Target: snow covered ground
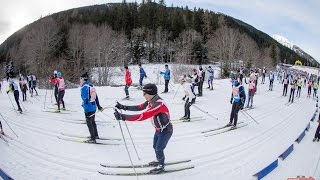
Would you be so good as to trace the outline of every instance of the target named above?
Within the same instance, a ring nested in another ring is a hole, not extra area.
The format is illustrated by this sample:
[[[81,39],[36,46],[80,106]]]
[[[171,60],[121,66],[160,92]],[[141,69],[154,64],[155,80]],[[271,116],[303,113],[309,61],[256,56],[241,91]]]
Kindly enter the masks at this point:
[[[169,107],[171,116],[173,120],[174,133],[165,151],[166,161],[185,160],[191,160],[190,162],[166,167],[179,167],[192,165],[196,168],[177,172],[158,175],[139,176],[139,179],[183,179],[187,180],[200,179],[248,180],[257,178],[253,175],[278,158],[290,145],[294,143],[294,150],[283,162],[279,157],[279,166],[263,179],[279,180],[302,175],[307,177],[312,176],[320,180],[319,150],[320,143],[313,143],[312,139],[317,126],[316,121],[311,123],[310,129],[299,144],[294,142],[307,126],[316,109],[316,100],[306,98],[307,89],[303,87],[301,97],[295,99],[293,104],[285,105],[288,101],[289,90],[287,97],[282,97],[282,86],[276,81],[274,85],[274,91],[268,91],[268,84],[258,85],[258,91],[254,98],[254,109],[245,111],[259,123],[254,122],[249,116],[239,112],[239,125],[246,125],[236,130],[214,135],[225,130],[224,129],[205,133],[201,132],[223,126],[229,122],[231,86],[230,80],[214,80],[214,91],[204,89],[203,96],[197,98],[195,107],[191,107],[191,117],[202,117],[192,122],[181,122],[174,120],[183,116],[183,109],[184,103],[181,99],[183,95],[183,89],[177,84],[171,83],[169,93],[160,95],[166,102]],[[85,136],[89,136],[82,109],[79,89],[67,89],[65,95],[66,109],[71,110],[60,114],[43,111],[55,109],[51,90],[39,90],[39,96],[32,97],[28,96],[28,100],[22,104],[26,110],[23,114],[18,114],[13,110],[10,100],[4,90],[0,94],[0,112],[19,137],[15,137],[5,122],[1,119],[5,132],[14,139],[8,139],[9,144],[0,139],[0,168],[15,179],[122,179],[135,179],[135,176],[107,176],[99,174],[98,171],[115,172],[133,172],[132,169],[105,168],[100,166],[100,163],[115,165],[130,165],[127,152],[122,139],[121,132],[117,121],[113,119],[113,109],[107,109],[96,114],[96,120],[100,137],[113,138],[115,140],[101,140],[112,145],[103,145],[87,144],[59,139],[58,137],[63,138],[76,139],[61,134],[61,133]],[[139,164],[153,161],[155,157],[152,144],[154,130],[149,120],[142,122],[126,122],[141,160],[138,159],[126,128],[125,124],[121,122],[125,136],[134,164]],[[124,87],[97,87],[99,98],[104,107],[114,106],[117,100],[124,104],[138,104],[144,101],[142,92],[133,87],[129,89],[132,100],[121,100],[124,96]],[[157,72],[148,73],[149,66],[146,70],[151,79],[156,79]],[[158,91],[162,93],[164,86],[158,84]],[[196,108],[209,112],[205,113]],[[12,101],[13,94],[9,94]],[[4,87],[8,87],[5,82]]]

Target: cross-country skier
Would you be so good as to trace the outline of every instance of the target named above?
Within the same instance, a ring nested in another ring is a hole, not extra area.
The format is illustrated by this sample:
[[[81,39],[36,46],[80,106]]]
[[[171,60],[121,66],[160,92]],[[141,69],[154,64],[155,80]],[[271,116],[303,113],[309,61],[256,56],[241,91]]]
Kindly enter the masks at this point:
[[[129,106],[123,105],[117,102],[115,108],[131,111],[137,111],[146,110],[140,114],[130,115],[119,113],[116,109],[114,115],[117,120],[134,121],[141,121],[151,119],[152,123],[155,128],[155,132],[153,142],[153,148],[154,148],[157,160],[149,163],[152,166],[158,166],[149,172],[156,174],[164,171],[165,159],[164,150],[173,133],[173,127],[170,121],[170,115],[169,110],[165,103],[158,95],[157,90],[157,86],[154,84],[146,84],[143,88],[143,95],[146,100],[147,101],[139,105],[133,106]]]
[[[13,92],[14,93],[14,97],[17,105],[18,107],[18,111],[22,112],[22,110],[20,106],[19,100],[19,96],[18,85],[15,83],[14,82],[10,77],[9,79],[9,89],[7,91],[7,95],[9,92]]]
[[[29,73],[27,76],[27,79],[29,88],[29,92],[31,95],[32,85],[32,77]]]
[[[301,77],[298,77],[297,85],[298,89],[297,88],[297,93],[296,97],[300,97],[302,85],[303,85],[303,81]]]
[[[163,93],[167,93],[168,91],[168,87],[170,79],[170,71],[167,64],[165,66],[165,71],[160,71],[160,74],[164,76],[165,84],[165,91],[164,89]]]
[[[315,80],[313,83],[313,91],[314,89],[313,97],[314,99],[317,95],[318,84]]]
[[[57,75],[57,71],[55,69],[54,74],[50,79],[49,81],[54,85],[54,96],[57,103],[58,101],[58,92],[57,77],[58,79]]]
[[[33,91],[37,92],[36,93],[36,96],[38,96],[38,93],[36,89],[37,81],[36,76],[34,75],[30,75],[31,77],[32,82],[31,85],[31,98],[33,95]]]
[[[147,78],[146,72],[144,70],[141,65],[141,63],[139,63],[138,67],[139,65],[139,72],[140,76],[139,81],[139,87],[140,85],[139,89],[142,89],[143,81],[144,78]]]
[[[243,74],[244,72],[242,71],[244,71],[242,67],[239,69],[239,76],[241,86],[243,82],[243,76],[244,78]]]
[[[251,102],[250,108],[252,108],[253,104],[253,98],[256,90],[255,87],[255,83],[254,81],[256,80],[249,80],[249,84],[248,97],[248,102],[246,108],[249,108],[249,103]]]
[[[230,116],[230,122],[226,125],[228,126],[232,126],[232,129],[235,129],[237,124],[238,116],[239,109],[240,110],[242,110],[244,106],[246,98],[244,87],[237,81],[235,81],[235,86],[234,86],[232,91],[230,103],[232,104],[232,108]],[[232,125],[233,122],[233,127]]]
[[[125,68],[125,82],[126,86],[125,84],[125,90],[124,88],[126,96],[125,99],[129,99],[130,98],[128,88],[129,90],[129,88],[132,83],[131,74],[128,68],[128,66],[123,67]]]
[[[26,101],[27,96],[26,93],[28,89],[27,90],[27,86],[23,78],[24,77],[20,78],[19,79],[19,83],[20,89],[22,93],[23,97],[23,101]]]
[[[309,79],[308,84],[308,93],[307,97],[310,98],[311,94],[312,87],[313,85],[312,86],[312,81],[313,80]]]
[[[62,110],[65,110],[65,104],[63,98],[65,94],[65,82],[63,78],[62,79],[62,75],[61,72],[57,72],[57,81],[58,91],[58,95],[57,102],[58,108],[57,112],[60,112],[60,102],[63,106]]]
[[[209,74],[208,81],[208,89],[213,90],[213,83],[214,75],[214,71],[211,67],[210,65],[207,70]]]
[[[282,82],[283,84],[283,95],[281,96],[286,96],[287,94],[289,81],[289,77],[290,76],[286,75],[283,80]]]
[[[262,80],[261,84],[264,84],[265,83],[266,69],[267,68],[263,67],[262,74]]]
[[[293,79],[290,84],[291,86],[290,95],[289,99],[289,103],[291,100],[291,103],[293,103],[295,91],[297,84],[297,80],[295,79]]]
[[[198,79],[199,78],[198,88],[198,92],[197,96],[202,96],[203,92],[203,85],[205,77],[205,72],[202,67],[203,66],[199,66],[198,77],[199,75]]]
[[[318,122],[319,123],[316,131],[314,137],[313,142],[316,141],[318,141],[319,143],[320,137],[320,113],[319,115],[317,123]]]
[[[275,74],[271,71],[270,70],[269,79],[269,83],[270,81],[269,86],[269,90],[272,91],[273,89],[274,75]]]
[[[192,90],[192,84],[187,82],[186,81],[186,75],[184,75],[180,77],[178,81],[184,87],[184,91],[185,95],[183,99],[184,101],[185,99],[184,111],[185,113],[183,117],[179,119],[182,119],[180,120],[190,121],[190,107],[193,103],[196,100],[192,100],[196,98]]]
[[[99,139],[98,133],[95,121],[95,114],[97,106],[97,101],[96,97],[97,97],[96,91],[93,85],[89,82],[89,78],[87,72],[80,76],[81,95],[82,101],[82,106],[84,110],[86,121],[89,131],[90,135],[90,139],[85,142],[92,143],[96,143],[96,139]]]

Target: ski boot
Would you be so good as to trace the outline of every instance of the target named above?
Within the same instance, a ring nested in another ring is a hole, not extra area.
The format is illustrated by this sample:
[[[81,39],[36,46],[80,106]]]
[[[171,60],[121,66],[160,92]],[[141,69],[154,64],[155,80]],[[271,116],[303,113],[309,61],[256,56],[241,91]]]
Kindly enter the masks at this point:
[[[148,165],[154,167],[158,166],[159,164],[159,162],[157,161],[152,161],[151,163],[150,161]]]
[[[225,127],[229,127],[232,126],[232,123],[229,122]]]
[[[320,139],[318,137],[317,141],[318,143]]]
[[[65,111],[66,109],[64,106],[61,110]]]
[[[158,174],[164,171],[164,166],[162,165],[158,165],[157,167],[149,171],[150,174]]]
[[[186,116],[184,116],[179,119],[180,120],[185,120],[186,118]]]
[[[20,108],[18,108],[18,110],[21,114],[22,113],[22,109]]]
[[[233,130],[237,128],[236,125],[231,125],[233,126],[229,129]]]
[[[127,100],[131,97],[129,95],[127,96],[123,99],[127,99]]]
[[[1,128],[0,133],[0,134],[4,135],[4,132]]]
[[[53,112],[57,113],[60,113],[60,110],[56,110]]]
[[[313,141],[314,142],[318,139],[316,138],[314,138]]]
[[[183,122],[190,122],[191,120],[191,119],[187,117],[184,121],[183,119]]]
[[[89,139],[83,142],[88,143],[92,143],[92,144],[96,143],[96,140],[94,139]]]

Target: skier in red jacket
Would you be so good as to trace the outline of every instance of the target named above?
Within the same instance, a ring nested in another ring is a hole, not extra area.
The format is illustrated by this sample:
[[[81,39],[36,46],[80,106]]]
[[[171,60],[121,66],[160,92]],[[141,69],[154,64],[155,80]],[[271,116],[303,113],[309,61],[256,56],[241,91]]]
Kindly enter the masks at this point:
[[[128,66],[125,66],[125,80],[126,86],[125,84],[125,89],[124,89],[126,94],[126,98],[124,99],[129,99],[129,92],[128,90],[130,86],[132,83],[131,74],[128,68]]]

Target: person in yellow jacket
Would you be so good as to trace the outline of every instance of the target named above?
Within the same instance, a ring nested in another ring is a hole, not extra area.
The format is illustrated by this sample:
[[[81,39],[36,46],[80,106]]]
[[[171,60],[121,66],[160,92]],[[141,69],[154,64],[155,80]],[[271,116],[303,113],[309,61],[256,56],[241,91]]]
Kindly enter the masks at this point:
[[[297,93],[296,97],[300,97],[301,91],[301,89],[303,85],[303,81],[301,77],[299,77],[297,81],[297,85],[298,89],[297,88]]]

